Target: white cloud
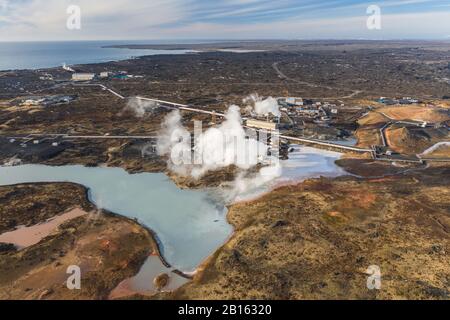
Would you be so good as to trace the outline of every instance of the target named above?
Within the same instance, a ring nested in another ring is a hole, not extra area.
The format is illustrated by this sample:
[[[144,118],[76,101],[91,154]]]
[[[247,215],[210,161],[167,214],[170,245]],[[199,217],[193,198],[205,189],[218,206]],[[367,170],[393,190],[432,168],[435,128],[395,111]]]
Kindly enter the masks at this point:
[[[160,25],[174,23],[186,17],[186,6],[189,1],[177,0],[154,0],[150,1],[142,0],[115,0],[103,1],[81,0],[31,0],[19,5],[11,1],[6,2],[9,7],[6,15],[2,15],[0,19],[0,26],[1,40],[26,40],[65,39],[72,40],[79,39],[138,38],[144,36],[151,38],[151,34],[146,35],[145,31]],[[82,29],[78,31],[71,31],[66,29],[66,21],[68,17],[66,10],[71,3],[80,6],[82,15]]]
[[[450,32],[450,12],[443,11],[419,13],[382,15],[382,30],[368,30],[366,26],[367,15],[351,17],[324,19],[306,19],[298,17],[288,19],[281,21],[263,23],[237,24],[193,23],[182,27],[158,30],[160,35],[167,37],[175,33],[179,38],[187,37],[192,34],[196,34],[198,38],[238,38],[243,39],[256,38],[263,39],[274,38],[297,39],[330,39],[334,38],[343,39],[410,39],[433,38],[444,38]]]
[[[350,5],[337,1],[318,3],[302,1],[290,1],[224,0],[213,5],[193,0],[71,0],[24,0],[20,1],[0,0],[6,9],[0,16],[0,41],[39,40],[122,39],[155,39],[246,38],[299,38],[304,39],[327,38],[364,38],[368,39],[417,38],[445,38],[450,32],[450,11],[444,9],[434,12],[422,12],[398,14],[387,14],[382,10],[382,31],[367,31],[365,4]],[[71,4],[78,4],[82,10],[82,30],[66,30],[66,7]],[[384,0],[378,3],[382,8],[396,6],[430,3],[430,9],[434,0],[420,0],[388,1]],[[336,17],[338,9],[340,13],[345,12],[346,16]],[[246,17],[257,17],[261,20],[247,20]],[[292,11],[289,18],[278,16],[287,14]],[[299,10],[295,17],[294,9]],[[330,8],[334,4],[336,9]]]

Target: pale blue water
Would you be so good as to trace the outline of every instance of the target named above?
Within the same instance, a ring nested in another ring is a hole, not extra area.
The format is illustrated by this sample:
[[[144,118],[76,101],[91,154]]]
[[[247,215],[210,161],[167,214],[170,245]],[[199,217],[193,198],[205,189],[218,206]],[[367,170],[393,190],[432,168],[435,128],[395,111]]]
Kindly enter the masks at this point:
[[[60,66],[64,63],[69,65],[95,63],[122,60],[145,55],[168,54],[183,54],[188,51],[182,50],[152,50],[103,48],[103,46],[133,44],[151,44],[151,41],[69,41],[67,42],[0,42],[0,70],[35,69],[54,67]]]
[[[139,222],[155,231],[161,243],[163,255],[173,267],[186,272],[194,271],[201,262],[214,252],[226,241],[233,231],[226,219],[226,209],[217,196],[201,190],[184,190],[179,188],[163,173],[151,173],[129,174],[121,168],[113,168],[73,166],[56,167],[41,165],[23,165],[14,167],[0,166],[0,186],[25,183],[48,182],[70,182],[80,184],[89,188],[90,200],[98,207],[132,218],[137,218]],[[267,191],[280,183],[292,182],[322,176],[333,177],[346,174],[344,170],[335,165],[335,161],[341,157],[339,153],[301,146],[293,145],[295,151],[291,153],[289,160],[281,161],[282,175],[274,181],[238,196],[236,201],[252,199]]]
[[[260,195],[269,191],[280,184],[285,184],[298,183],[307,179],[321,177],[335,177],[347,174],[345,171],[334,163],[342,157],[341,153],[293,144],[291,147],[294,151],[289,154],[289,159],[280,161],[281,167],[281,176],[280,176],[274,180],[254,189],[239,195],[236,200],[239,201],[246,201],[254,199]]]
[[[81,166],[72,166],[56,167],[40,165],[24,165],[15,167],[0,167],[0,185],[8,185],[33,182],[71,182],[83,185],[89,188],[90,200],[98,207],[132,218],[137,218],[139,222],[155,231],[161,243],[163,255],[172,266],[186,272],[194,271],[198,265],[224,243],[232,232],[232,227],[226,222],[226,208],[208,196],[207,192],[179,189],[165,174],[143,173],[131,175],[119,168],[89,168]]]
[[[328,142],[330,142],[341,145],[346,146],[356,146],[357,142],[358,142],[356,138],[352,137],[350,137],[343,140],[328,140]]]

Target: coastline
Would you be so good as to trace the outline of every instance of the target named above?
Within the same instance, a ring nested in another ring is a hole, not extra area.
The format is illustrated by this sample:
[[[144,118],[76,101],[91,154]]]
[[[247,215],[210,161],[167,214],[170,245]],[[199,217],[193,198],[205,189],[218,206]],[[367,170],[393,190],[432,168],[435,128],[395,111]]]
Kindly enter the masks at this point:
[[[60,67],[64,62],[71,66],[78,67],[85,65],[105,64],[137,59],[144,57],[156,55],[177,55],[190,53],[189,50],[175,50],[153,49],[149,48],[141,49],[131,49],[116,47],[116,45],[104,45],[113,41],[63,41],[51,43],[45,42],[7,43],[0,43],[0,49],[4,46],[3,51],[0,52],[0,61],[4,61],[0,66],[0,73],[11,72],[49,70]],[[36,48],[43,48],[46,52],[39,55],[34,55],[31,53],[36,51]],[[19,56],[21,62],[16,62],[15,56]]]

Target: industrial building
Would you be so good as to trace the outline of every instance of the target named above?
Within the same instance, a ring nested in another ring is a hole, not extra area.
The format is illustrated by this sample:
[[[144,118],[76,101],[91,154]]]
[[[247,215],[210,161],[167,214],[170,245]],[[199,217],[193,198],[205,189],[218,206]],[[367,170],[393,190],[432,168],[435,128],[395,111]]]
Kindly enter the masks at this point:
[[[72,80],[75,81],[90,81],[94,79],[95,79],[96,75],[93,73],[75,73],[73,74],[72,75]]]
[[[284,99],[285,103],[289,106],[303,106],[304,104],[303,98],[295,97],[288,97]]]
[[[248,119],[246,122],[246,126],[248,127],[270,131],[275,131],[279,129],[279,127],[278,123],[265,121],[260,120]]]
[[[30,96],[19,99],[12,101],[12,104],[18,104],[21,106],[48,106],[69,103],[77,98],[77,96],[71,95],[56,95],[52,96]]]
[[[52,75],[48,73],[46,73],[42,74],[39,78],[40,80],[47,81],[52,81],[54,80]]]
[[[99,76],[101,79],[105,79],[109,77],[110,75],[110,73],[108,72],[101,72],[99,75]]]
[[[398,99],[392,99],[384,97],[380,97],[377,101],[378,102],[387,105],[394,105],[399,104],[404,105],[417,104],[421,102],[419,99],[409,97],[405,97]]]

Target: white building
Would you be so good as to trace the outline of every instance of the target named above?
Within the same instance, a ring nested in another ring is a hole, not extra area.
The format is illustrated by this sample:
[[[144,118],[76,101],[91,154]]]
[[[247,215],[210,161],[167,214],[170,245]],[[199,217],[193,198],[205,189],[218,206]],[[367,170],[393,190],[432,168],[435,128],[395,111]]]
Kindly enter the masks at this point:
[[[104,79],[109,77],[109,72],[101,72],[100,74],[100,78]]]
[[[75,73],[73,74],[72,75],[72,80],[75,81],[89,81],[94,79],[95,78],[95,74],[93,73]]]
[[[249,127],[253,128],[262,129],[270,131],[274,131],[278,129],[278,124],[273,122],[261,121],[260,120],[248,119],[246,122],[246,126]]]
[[[45,81],[45,80],[49,80],[51,81],[53,80],[53,76],[50,74],[46,73],[44,74],[39,77],[41,81],[42,80]]]

